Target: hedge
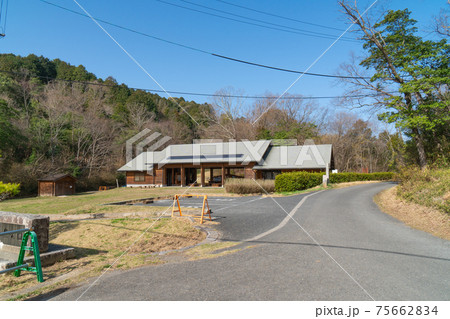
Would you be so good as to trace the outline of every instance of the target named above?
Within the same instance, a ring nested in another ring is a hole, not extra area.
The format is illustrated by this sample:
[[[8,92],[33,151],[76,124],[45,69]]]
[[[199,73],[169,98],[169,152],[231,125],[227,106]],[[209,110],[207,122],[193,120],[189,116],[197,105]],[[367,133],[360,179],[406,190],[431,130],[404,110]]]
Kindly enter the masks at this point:
[[[19,194],[20,190],[20,184],[6,183],[6,184],[0,181],[0,203],[1,201]]]
[[[394,178],[394,173],[392,172],[379,172],[375,173],[340,173],[330,174],[330,183],[341,183],[345,182],[364,181],[375,181],[390,180]]]
[[[275,181],[275,190],[278,192],[289,192],[307,189],[320,185],[322,183],[322,179],[323,173],[294,172],[290,172],[288,173],[284,173],[276,176]]]
[[[324,173],[293,172],[292,172],[277,175],[275,181],[275,190],[278,192],[289,192],[302,190],[314,187],[322,184],[322,177]],[[394,173],[390,172],[381,172],[377,173],[340,173],[330,174],[330,183],[337,183],[361,181],[390,180],[394,178]]]

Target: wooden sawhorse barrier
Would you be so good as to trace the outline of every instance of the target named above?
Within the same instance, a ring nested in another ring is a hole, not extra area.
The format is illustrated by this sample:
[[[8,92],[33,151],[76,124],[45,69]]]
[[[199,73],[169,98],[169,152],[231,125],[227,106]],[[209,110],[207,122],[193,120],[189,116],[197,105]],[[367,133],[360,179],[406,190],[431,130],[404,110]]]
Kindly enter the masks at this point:
[[[209,215],[209,220],[212,220],[211,216],[212,212],[209,206],[207,198],[207,195],[199,195],[181,194],[177,194],[175,195],[174,196],[174,200],[172,208],[172,217],[174,217],[174,213],[178,212],[181,217],[185,216],[188,217],[192,217],[200,220],[200,224],[203,224],[203,222],[205,215]],[[203,198],[203,203],[202,208],[201,215],[190,215],[182,214],[180,202],[178,201],[183,197],[189,198],[194,197],[199,198]]]

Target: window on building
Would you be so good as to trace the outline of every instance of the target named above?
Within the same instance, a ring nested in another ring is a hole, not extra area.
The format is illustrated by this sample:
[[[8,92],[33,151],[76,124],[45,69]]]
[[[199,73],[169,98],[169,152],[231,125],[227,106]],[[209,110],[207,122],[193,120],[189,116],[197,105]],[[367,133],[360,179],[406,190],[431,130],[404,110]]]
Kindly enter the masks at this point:
[[[144,182],[145,180],[145,173],[143,172],[135,172],[134,177],[134,181],[137,182]]]
[[[277,175],[281,174],[281,171],[279,170],[275,170],[271,171],[263,171],[262,174],[263,179],[272,180],[274,180]]]
[[[230,171],[230,175],[226,177],[228,178],[244,178],[245,174],[244,173],[244,167],[235,167],[237,168],[232,168],[228,171]]]

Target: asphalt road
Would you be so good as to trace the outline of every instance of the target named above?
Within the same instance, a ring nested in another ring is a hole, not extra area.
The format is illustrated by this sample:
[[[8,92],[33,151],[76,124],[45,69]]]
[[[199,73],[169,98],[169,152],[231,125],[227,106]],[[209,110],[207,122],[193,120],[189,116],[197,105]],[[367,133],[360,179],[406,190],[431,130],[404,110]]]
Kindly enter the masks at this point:
[[[377,183],[319,192],[313,194],[276,198],[247,197],[230,200],[210,200],[214,215],[221,224],[218,228],[223,234],[222,240],[239,241],[249,240],[240,245],[243,249],[239,252],[212,259],[182,262],[107,273],[88,290],[89,284],[65,291],[53,298],[53,300],[76,300],[82,295],[79,300],[450,300],[450,242],[410,228],[379,210],[372,200],[373,196],[382,190],[392,186],[388,183]],[[288,212],[293,218],[286,217]]]

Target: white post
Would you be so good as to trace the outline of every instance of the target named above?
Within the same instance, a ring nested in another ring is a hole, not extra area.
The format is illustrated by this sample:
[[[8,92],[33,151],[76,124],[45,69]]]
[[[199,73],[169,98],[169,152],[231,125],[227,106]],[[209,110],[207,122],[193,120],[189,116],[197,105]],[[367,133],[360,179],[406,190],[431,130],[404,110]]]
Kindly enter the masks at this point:
[[[327,187],[329,182],[329,165],[327,162],[326,167],[326,173],[327,174],[323,175],[323,187]]]

